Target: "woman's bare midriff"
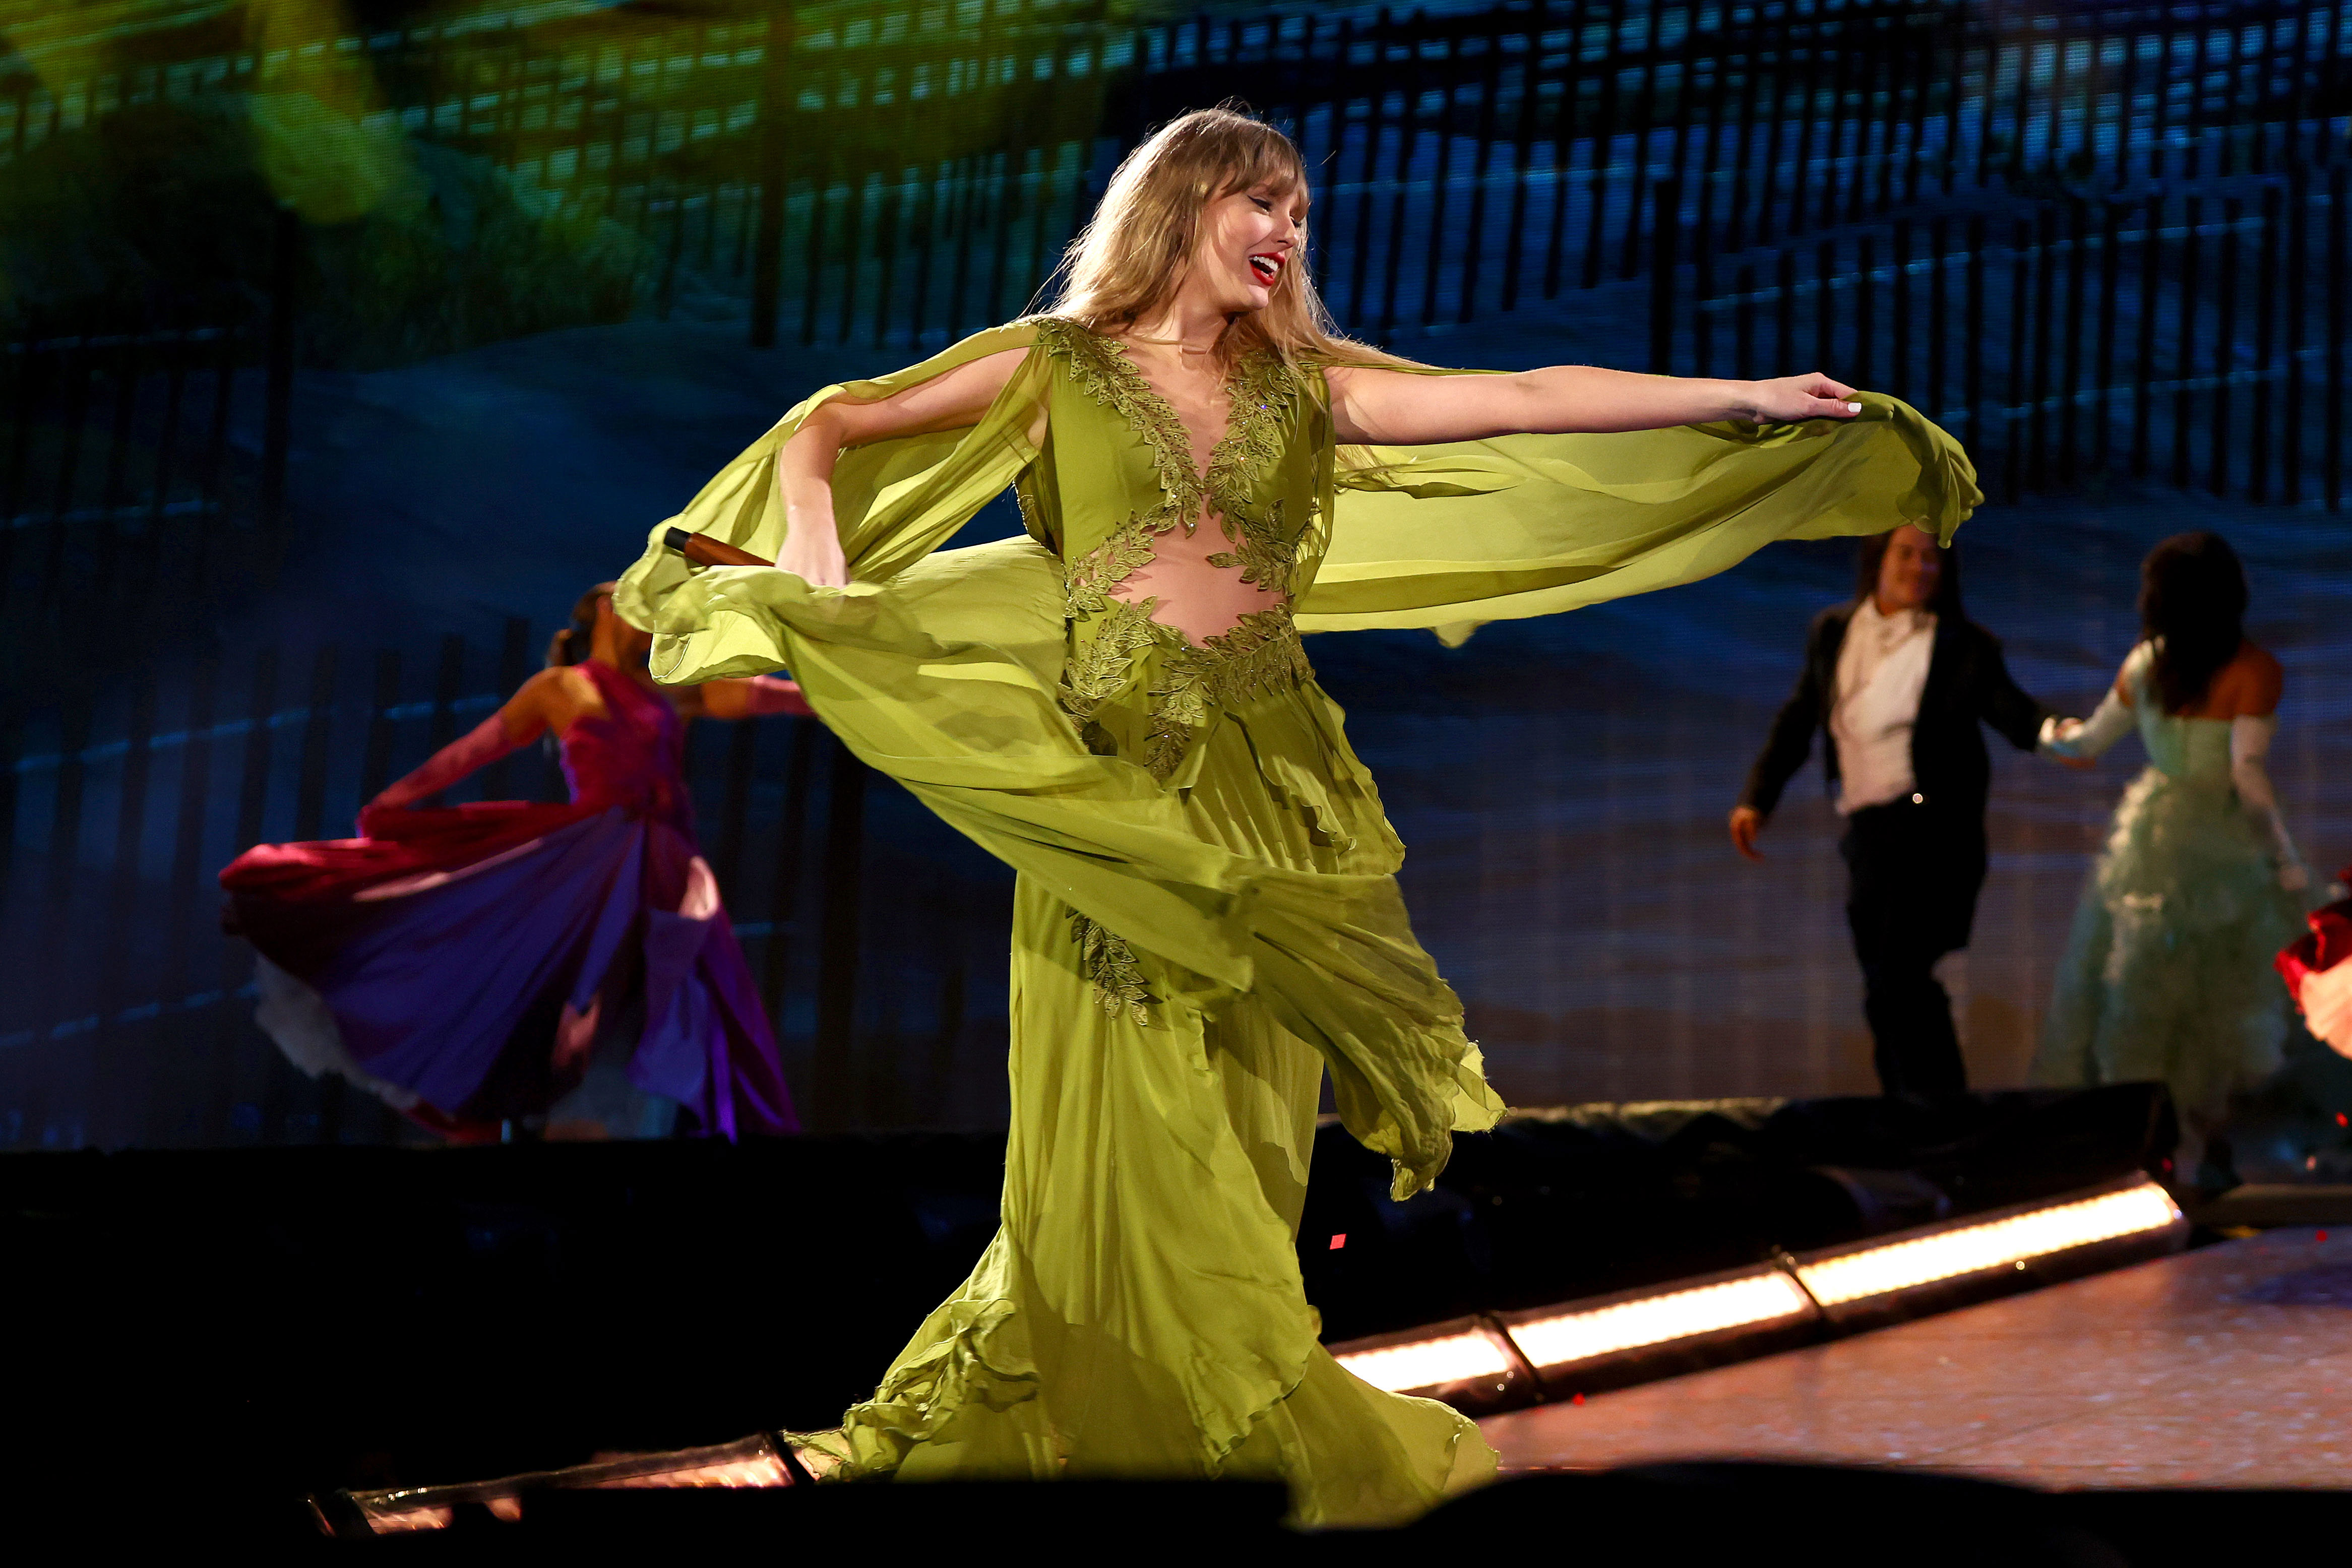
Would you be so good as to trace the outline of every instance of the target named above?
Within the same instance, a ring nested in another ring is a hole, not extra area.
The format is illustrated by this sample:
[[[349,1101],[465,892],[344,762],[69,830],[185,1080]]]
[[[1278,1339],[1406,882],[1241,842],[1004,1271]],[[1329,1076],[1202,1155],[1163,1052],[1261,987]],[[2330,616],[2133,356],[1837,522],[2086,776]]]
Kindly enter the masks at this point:
[[[1182,632],[1195,645],[1231,632],[1245,616],[1283,604],[1286,596],[1244,580],[1240,566],[1212,566],[1207,557],[1237,551],[1238,544],[1226,534],[1222,517],[1210,516],[1188,536],[1181,528],[1157,537],[1153,559],[1110,590],[1111,596],[1131,603],[1157,598],[1151,619]]]

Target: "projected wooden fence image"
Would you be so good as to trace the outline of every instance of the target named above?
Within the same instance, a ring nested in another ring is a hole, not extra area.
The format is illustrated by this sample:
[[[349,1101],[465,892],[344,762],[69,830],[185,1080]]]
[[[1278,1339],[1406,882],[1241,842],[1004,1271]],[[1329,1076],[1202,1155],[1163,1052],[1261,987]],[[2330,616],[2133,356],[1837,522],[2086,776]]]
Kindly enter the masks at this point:
[[[1844,226],[1801,246],[1718,246],[1714,226],[1673,181],[1653,191],[1663,221],[1651,269],[1652,369],[1667,372],[1751,376],[1798,364],[1830,366],[1849,382],[1901,394],[1965,441],[1995,499],[2125,479],[2289,506],[2317,499],[2335,511],[2345,504],[2347,235],[2352,234],[2352,163],[2179,179],[2132,195],[2011,204],[2005,212]]]
[[[2060,7],[1904,0],[1757,5],[1508,4],[1430,12],[1348,5],[1171,17],[1089,0],[884,1],[737,11],[709,20],[568,7],[491,8],[337,37],[288,37],[231,7],[104,46],[50,42],[41,75],[0,87],[0,166],[124,106],[226,91],[310,94],[364,128],[486,158],[555,203],[618,220],[646,241],[646,303],[663,311],[714,295],[736,301],[754,335],[926,347],[1018,313],[1034,294],[1118,155],[1153,123],[1181,109],[1238,97],[1294,131],[1317,173],[1318,267],[1335,308],[1365,331],[1457,320],[1644,272],[1650,189],[1673,179],[1728,250],[1768,245],[1924,203],[2120,197],[2182,173],[2271,172],[2338,158],[2347,102],[2345,8],[2276,5]]]
[[[1422,358],[1451,360],[1444,331],[1504,323],[1596,336],[1615,363],[1720,375],[1820,368],[1913,401],[1968,443],[1996,500],[2065,493],[2344,507],[2352,15],[2343,4],[1572,3],[1186,9],[1078,0],[867,0],[828,5],[421,7],[349,28],[298,29],[282,5],[67,7],[0,0],[0,613],[12,674],[0,694],[0,938],[41,981],[0,999],[0,1145],[386,1136],[374,1110],[294,1075],[250,1029],[247,956],[214,928],[213,873],[247,843],[342,831],[359,800],[508,693],[537,663],[535,634],[332,648],[233,624],[305,543],[300,476],[367,471],[366,455],[305,441],[306,394],[567,328],[638,332],[654,364],[677,342],[856,347],[880,367],[1026,309],[1121,153],[1182,108],[1241,98],[1297,135],[1316,181],[1313,266],[1343,323]],[[703,834],[818,1125],[920,1123],[1002,1093],[1001,1070],[966,1032],[1000,1014],[1001,935],[970,912],[1004,891],[811,725],[773,719],[693,741]],[[1656,808],[1722,853],[1696,718],[1651,737],[1684,782]],[[223,193],[215,233],[188,218],[159,249],[133,221],[176,188]],[[1634,769],[1568,716],[1546,768]],[[1658,933],[1718,899],[1715,871],[1690,871]],[[480,789],[530,796],[556,782],[536,753]],[[1806,971],[1825,999],[1846,980],[1842,949]],[[1994,902],[2028,945],[2026,883]],[[2050,614],[2054,624],[2109,589],[2084,578]],[[1649,884],[1654,870],[1604,856],[1601,880]],[[493,616],[539,601],[475,581]],[[204,173],[194,185],[124,175],[131,168]]]

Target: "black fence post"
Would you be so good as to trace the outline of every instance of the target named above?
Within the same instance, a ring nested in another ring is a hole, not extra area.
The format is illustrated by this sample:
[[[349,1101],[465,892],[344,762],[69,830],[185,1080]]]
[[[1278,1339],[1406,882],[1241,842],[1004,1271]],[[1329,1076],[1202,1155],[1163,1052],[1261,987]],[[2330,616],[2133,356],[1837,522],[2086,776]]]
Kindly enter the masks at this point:
[[[157,970],[157,995],[167,1011],[184,1003],[195,981],[194,951],[200,922],[206,940],[217,941],[217,889],[205,862],[205,837],[211,809],[212,732],[222,669],[215,656],[196,660],[189,671],[188,703],[184,717],[189,740],[181,752],[181,772],[165,897],[165,946]],[[224,1142],[228,1129],[199,1089],[205,1054],[193,1049],[203,1021],[201,1013],[184,1012],[169,1032],[179,1070],[170,1079],[184,1098],[184,1124],[173,1134],[192,1134],[198,1143]],[[0,810],[0,829],[8,822],[7,812]]]
[[[1473,206],[1474,225],[1465,236],[1449,228],[1449,176],[1459,89],[1449,69],[1441,76],[1442,104],[1433,129],[1433,154],[1431,184],[1431,208],[1426,221],[1430,235],[1424,250],[1420,321],[1426,326],[1438,321],[1443,264],[1449,240],[1464,256],[1462,315],[1466,319],[1469,303],[1470,281],[1475,271],[1478,237],[1474,227],[1477,206]],[[1459,56],[1454,40],[1447,40],[1445,65],[1450,67]]]
[[[2217,284],[2216,339],[2213,358],[2215,371],[2211,407],[2210,486],[2215,496],[2228,494],[2232,455],[2230,450],[2237,365],[2237,294],[2240,278],[2243,204],[2235,197],[2225,201]]]
[[[2308,286],[2308,212],[2311,197],[2306,170],[2299,162],[2291,169],[2286,200],[2284,350],[2281,454],[2282,501],[2292,507],[2302,500],[2303,424],[2305,418],[2304,354],[2308,320],[2306,292]]]
[[[711,866],[723,892],[731,894],[736,887],[748,834],[749,811],[761,727],[756,720],[739,720],[730,727],[724,793],[718,837],[711,852]]]
[[[530,673],[530,624],[525,617],[508,617],[503,624],[499,661],[497,692],[501,700],[513,695]],[[514,799],[520,791],[515,776],[515,757],[511,754],[487,767],[481,775],[483,798],[492,800]]]
[[[2262,194],[2260,240],[2257,249],[2256,317],[2253,349],[2253,394],[2250,402],[2249,499],[2260,505],[2271,499],[2272,423],[2277,402],[2273,382],[2277,367],[2277,293],[2282,283],[2281,247],[2284,229],[2283,191],[2275,183],[2267,185]]]
[[[1758,379],[1755,334],[1758,280],[1756,270],[1752,266],[1742,266],[1737,276],[1738,298],[1735,331],[1736,375],[1742,380]]]
[[[1908,219],[1896,221],[1892,233],[1890,366],[1883,385],[1908,401],[1921,399],[1913,376],[1914,349],[1914,292],[1911,274],[1914,246],[1914,229]],[[1933,400],[1921,400],[1932,416]]]
[[[2036,212],[2030,249],[2032,281],[2031,369],[2026,404],[2029,486],[2037,491],[2049,484],[2052,473],[2052,361],[2054,334],[2059,330],[2055,309],[2056,254],[2058,240],[2056,204],[2044,202]],[[2019,310],[2023,301],[2012,297],[2011,311]]]
[[[309,701],[303,721],[292,838],[301,841],[322,837],[339,653],[335,643],[323,645],[315,655]]]
[[[2121,219],[2123,209],[2111,200],[2102,200],[2099,205],[2100,244],[2100,281],[2093,379],[2095,390],[2095,426],[2091,460],[2094,471],[2105,476],[2111,471],[2114,450],[2114,401],[2121,276]]]
[[[1875,240],[1874,235],[1865,232],[1855,238],[1856,262],[1853,321],[1854,349],[1850,374],[1856,384],[1867,386],[1874,382],[1874,351],[1878,324],[1875,318],[1876,293],[1873,276],[1875,267]]]
[[[267,334],[267,367],[259,517],[265,528],[276,535],[285,524],[286,480],[290,448],[293,383],[296,359],[299,277],[304,248],[301,220],[292,209],[280,206],[275,214],[272,246],[272,287]]]
[[[1793,248],[1784,246],[1778,250],[1774,287],[1776,374],[1802,373],[1799,369],[1803,358],[1797,352],[1796,333],[1797,264]]]
[[[2072,485],[2080,476],[2083,350],[2086,306],[2086,267],[2090,244],[2086,206],[2079,197],[2072,197],[2065,207],[2066,300],[2062,319],[2059,438],[2059,474],[2063,482]]]
[[[1371,68],[1368,73],[1367,109],[1361,155],[1358,163],[1358,186],[1347,309],[1351,319],[1361,325],[1371,320],[1365,297],[1370,285],[1370,260],[1375,231],[1377,182],[1387,102],[1386,64],[1391,26],[1390,13],[1384,6],[1376,16],[1369,30]],[[1544,295],[1549,298],[1555,290],[1548,279]]]
[[[860,878],[864,835],[865,765],[837,739],[832,745],[825,844],[821,865],[821,920],[812,1113],[821,1127],[840,1125],[852,1113],[847,1093],[856,1081],[855,1054],[861,915]]]
[[[1527,219],[1531,182],[1530,165],[1540,93],[1537,72],[1541,54],[1540,26],[1529,21],[1523,39],[1524,50],[1517,75],[1518,89],[1517,110],[1513,131],[1512,184],[1507,225],[1508,243],[1504,260],[1500,308],[1506,313],[1517,308],[1525,262]],[[1344,123],[1346,95],[1337,92],[1333,110],[1335,171],[1338,131]],[[1347,30],[1350,24],[1341,19],[1341,59],[1344,71]],[[1561,190],[1554,169],[1553,199],[1556,204]],[[1498,65],[1493,80],[1498,92],[1502,78]]]
[[[2352,226],[2347,204],[2352,204],[2352,167],[2340,162],[2330,172],[2327,240],[2327,340],[2324,437],[2322,444],[2325,497],[2329,510],[2342,509],[2346,357],[2347,347],[2347,291],[2352,285],[2352,268],[2347,268],[2347,228]]]
[[[2172,484],[2176,489],[2189,489],[2192,477],[2190,434],[2195,404],[2192,385],[2196,369],[2195,348],[2199,275],[2201,246],[2199,232],[2201,217],[2201,200],[2193,194],[2186,199],[2186,216],[2177,274],[2179,295],[2177,340],[2174,365],[2175,377]]]
[[[1714,332],[1718,311],[1715,267],[1715,230],[1713,206],[1714,183],[1703,173],[1697,177],[1697,199],[1696,219],[1690,237],[1692,256],[1694,293],[1692,374],[1705,376],[1715,374]]]
[[[2002,421],[2002,497],[2012,501],[2025,493],[2027,443],[2021,439],[2018,422],[2028,414],[2026,390],[2028,384],[2034,234],[2032,220],[2021,217],[2013,221],[2011,232],[2011,263],[2006,299],[2009,329],[2007,371]]]
[[[2129,469],[2135,476],[2145,477],[2153,471],[2153,408],[2158,316],[2162,268],[2164,200],[2155,195],[2145,204],[2141,243],[2138,248],[2137,319],[2134,360],[2133,427]]]
[[[1927,382],[1921,405],[1932,418],[1942,418],[1948,383],[1950,238],[1948,220],[1938,216],[1930,225],[1928,241],[1930,258],[1928,277]]]
[[[142,850],[152,758],[156,685],[152,669],[136,678],[126,737],[128,748],[122,766],[112,851],[113,874],[106,912],[108,936],[101,947],[95,1006],[100,1022],[90,1045],[88,1071],[94,1144],[114,1146],[137,1141],[142,1128],[142,1109],[152,1097],[150,1073],[125,1070],[122,1014],[131,972],[130,935],[140,924]]]
[[[450,633],[441,639],[428,728],[428,747],[436,752],[457,737],[457,705],[464,695],[467,643],[461,634]]]
[[[360,786],[362,801],[372,800],[391,782],[396,725],[391,712],[399,703],[402,659],[397,650],[380,650],[376,656],[374,687],[368,723]]]
[[[1810,369],[1823,373],[1835,374],[1831,369],[1836,359],[1837,319],[1836,302],[1837,251],[1835,240],[1821,240],[1814,247],[1814,344]]]
[[[1653,183],[1654,258],[1653,263],[1650,357],[1652,373],[1671,374],[1673,366],[1675,278],[1679,232],[1679,181],[1664,178]],[[1628,221],[1638,230],[1638,212]]]
[[[1985,256],[1988,235],[1985,218],[1970,217],[1966,233],[1966,266],[1964,291],[1961,380],[1969,446],[1976,455],[1979,473],[1990,478],[1985,449],[1988,439],[1984,415],[1984,334],[1986,326]]]
[[[762,966],[762,995],[781,1040],[784,1032],[783,1000],[789,981],[794,922],[805,852],[806,833],[814,758],[822,728],[812,722],[793,726],[781,810],[782,819],[768,904],[770,935]]]

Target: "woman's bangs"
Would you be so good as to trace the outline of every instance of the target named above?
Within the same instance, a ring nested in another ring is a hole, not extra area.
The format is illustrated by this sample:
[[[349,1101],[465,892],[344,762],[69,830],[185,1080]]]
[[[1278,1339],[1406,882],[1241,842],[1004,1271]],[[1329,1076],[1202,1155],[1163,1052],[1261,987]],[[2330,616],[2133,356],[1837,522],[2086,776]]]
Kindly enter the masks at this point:
[[[1307,189],[1306,173],[1302,159],[1289,139],[1272,128],[1254,126],[1255,132],[1239,149],[1230,174],[1218,194],[1251,190],[1262,184],[1275,185],[1282,194]]]

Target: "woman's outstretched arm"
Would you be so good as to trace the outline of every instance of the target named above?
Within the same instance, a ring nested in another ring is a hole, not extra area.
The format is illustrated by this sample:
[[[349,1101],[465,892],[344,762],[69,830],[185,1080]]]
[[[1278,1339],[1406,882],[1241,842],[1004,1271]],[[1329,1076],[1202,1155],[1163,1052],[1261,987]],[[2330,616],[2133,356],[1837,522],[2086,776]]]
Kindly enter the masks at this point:
[[[2112,746],[2137,728],[2133,690],[2151,654],[2147,644],[2141,643],[2127,655],[2117,675],[2088,718],[2084,719],[2051,715],[2042,721],[2038,742],[2038,750],[2069,766],[2087,768]]]
[[[1336,367],[1327,370],[1338,439],[1348,444],[1420,445],[1508,434],[1630,432],[1727,420],[1778,423],[1814,418],[1849,418],[1861,411],[1851,389],[1820,373],[1753,382],[1650,375],[1585,366],[1557,366],[1510,374],[1440,376],[1357,367]]]
[[[551,728],[560,733],[569,716],[551,712],[563,702],[562,677],[570,672],[558,666],[535,674],[496,712],[471,731],[445,747],[411,773],[393,784],[362,807],[359,821],[362,836],[368,836],[370,820],[380,812],[404,810],[441,792],[478,769],[507,756]]]
[[[850,580],[833,507],[832,478],[840,450],[878,440],[959,428],[978,423],[1029,351],[1019,348],[985,356],[875,402],[835,397],[811,413],[780,451],[777,466],[778,484],[786,516],[786,536],[775,564],[814,586],[841,587]]]
[[[671,688],[668,694],[682,716],[735,720],[781,714],[814,717],[814,710],[795,680],[766,676],[717,678],[694,685]]]

